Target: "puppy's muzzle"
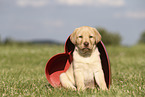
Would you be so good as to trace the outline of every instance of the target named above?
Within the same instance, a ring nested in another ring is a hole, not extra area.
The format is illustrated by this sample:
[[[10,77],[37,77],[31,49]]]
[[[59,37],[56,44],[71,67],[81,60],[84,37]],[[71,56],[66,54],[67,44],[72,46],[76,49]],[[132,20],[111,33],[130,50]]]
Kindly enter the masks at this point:
[[[87,47],[88,47],[89,43],[88,42],[84,42],[84,46]]]

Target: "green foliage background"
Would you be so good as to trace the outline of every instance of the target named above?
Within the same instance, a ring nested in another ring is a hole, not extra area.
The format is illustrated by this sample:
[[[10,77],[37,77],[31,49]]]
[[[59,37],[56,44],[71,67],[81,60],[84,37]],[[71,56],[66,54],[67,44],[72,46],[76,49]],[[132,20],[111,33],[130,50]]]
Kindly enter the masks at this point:
[[[121,36],[117,33],[114,33],[110,32],[103,28],[97,28],[97,29],[101,35],[102,36],[102,40],[105,45],[121,45],[121,40],[122,40]]]
[[[139,43],[144,44],[145,44],[145,31],[143,32],[142,33],[140,37]]]

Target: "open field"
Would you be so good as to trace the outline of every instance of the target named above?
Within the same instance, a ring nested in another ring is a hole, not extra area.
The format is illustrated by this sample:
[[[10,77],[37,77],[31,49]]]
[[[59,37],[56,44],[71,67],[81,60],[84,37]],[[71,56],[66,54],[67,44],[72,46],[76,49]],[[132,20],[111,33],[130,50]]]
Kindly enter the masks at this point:
[[[99,97],[97,96],[104,97],[129,97],[127,96],[133,97],[131,96],[138,97],[144,97],[145,95],[145,45],[139,45],[131,47],[112,46],[106,47],[107,49],[110,60],[111,65],[112,77],[112,83],[111,87],[109,91],[105,91],[94,89],[93,90],[89,89],[82,92],[73,91],[64,89],[60,89],[51,87],[46,79],[45,74],[45,65],[49,59],[50,58],[55,54],[64,52],[64,50],[63,46],[59,46],[53,45],[50,46],[46,45],[35,45],[29,46],[31,45],[19,46],[15,45],[9,46],[11,45],[7,45],[5,46],[0,46],[0,76],[1,74],[0,83],[0,95],[3,96],[17,97],[18,96],[31,96],[36,97],[40,96],[45,97],[73,97],[71,96],[78,97],[76,96],[85,97]]]

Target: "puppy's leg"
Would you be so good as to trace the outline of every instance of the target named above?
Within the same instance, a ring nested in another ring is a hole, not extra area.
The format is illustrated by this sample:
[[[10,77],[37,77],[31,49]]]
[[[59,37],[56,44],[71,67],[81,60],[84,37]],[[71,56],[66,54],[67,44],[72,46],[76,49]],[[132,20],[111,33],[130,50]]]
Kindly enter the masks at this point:
[[[103,70],[100,70],[94,73],[94,74],[96,82],[101,89],[104,90],[108,90],[106,84],[104,76]]]
[[[65,74],[67,73],[62,73],[60,76],[60,81],[62,86],[66,88],[76,90],[76,88],[73,84],[69,79],[67,75]]]
[[[84,78],[83,73],[82,75],[81,71],[77,70],[75,70],[74,74],[75,72],[75,79],[76,85],[78,90],[84,90],[85,89]]]

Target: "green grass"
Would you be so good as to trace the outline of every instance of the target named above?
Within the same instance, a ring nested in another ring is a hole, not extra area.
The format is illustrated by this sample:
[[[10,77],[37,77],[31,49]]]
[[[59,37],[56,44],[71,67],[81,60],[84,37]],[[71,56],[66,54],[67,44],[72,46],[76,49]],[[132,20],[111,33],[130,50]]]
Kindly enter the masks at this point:
[[[0,76],[1,74],[0,83],[0,95],[3,96],[15,96],[13,97],[20,96],[31,96],[36,97],[34,96],[51,97],[73,97],[71,96],[78,97],[76,96],[85,97],[99,97],[97,96],[104,97],[104,96],[111,97],[124,97],[128,96],[141,97],[145,96],[145,45],[139,45],[131,47],[112,46],[106,47],[107,49],[110,60],[111,65],[112,77],[112,83],[111,87],[109,91],[104,91],[96,89],[89,89],[82,92],[74,91],[65,89],[55,88],[51,87],[46,79],[45,74],[45,65],[50,58],[55,54],[64,52],[64,47],[62,46],[57,46],[53,45],[49,46],[43,45],[31,45],[33,46],[27,45],[23,46],[11,45],[7,45],[5,46],[0,46]]]

